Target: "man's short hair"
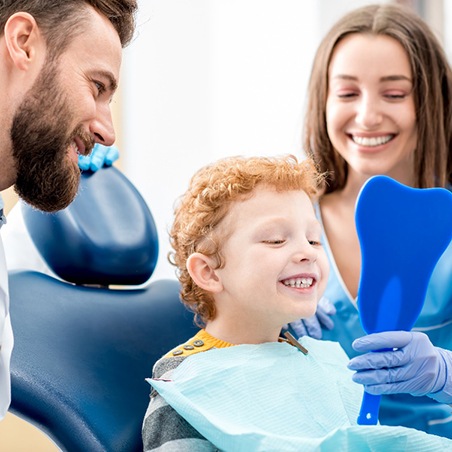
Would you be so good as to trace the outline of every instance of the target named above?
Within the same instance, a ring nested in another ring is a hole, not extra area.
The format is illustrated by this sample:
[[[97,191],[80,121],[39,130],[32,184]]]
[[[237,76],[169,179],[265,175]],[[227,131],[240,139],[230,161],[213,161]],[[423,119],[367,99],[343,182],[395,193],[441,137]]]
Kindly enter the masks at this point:
[[[131,40],[134,34],[135,26],[135,14],[137,10],[137,0],[0,0],[0,35],[4,34],[4,27],[10,16],[18,12],[26,12],[34,17],[46,40],[50,56],[58,56],[64,51],[75,36],[83,32],[84,22],[88,16],[90,6],[108,19],[118,33],[122,47],[126,46]]]

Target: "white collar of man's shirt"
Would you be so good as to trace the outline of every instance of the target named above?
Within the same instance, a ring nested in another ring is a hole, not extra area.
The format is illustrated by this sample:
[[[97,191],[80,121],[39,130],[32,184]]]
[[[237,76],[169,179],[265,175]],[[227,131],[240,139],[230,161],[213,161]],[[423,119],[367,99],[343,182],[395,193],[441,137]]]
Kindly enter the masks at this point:
[[[6,222],[6,218],[4,214],[4,204],[1,194],[0,197],[0,229]]]

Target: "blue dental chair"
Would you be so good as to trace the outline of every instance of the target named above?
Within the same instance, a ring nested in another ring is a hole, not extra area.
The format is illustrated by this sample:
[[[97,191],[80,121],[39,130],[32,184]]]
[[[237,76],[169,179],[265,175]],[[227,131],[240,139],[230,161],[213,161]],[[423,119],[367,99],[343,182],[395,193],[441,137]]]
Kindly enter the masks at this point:
[[[144,378],[150,377],[154,362],[167,351],[196,333],[192,314],[184,308],[179,299],[179,286],[177,280],[159,280],[147,283],[156,265],[158,254],[158,238],[153,218],[142,197],[126,177],[113,166],[94,173],[83,173],[79,193],[73,203],[65,210],[54,214],[45,214],[24,205],[24,217],[31,237],[44,259],[59,279],[33,271],[15,271],[10,273],[11,318],[15,339],[11,365],[12,385],[12,401],[10,411],[40,428],[64,451],[142,451],[141,426],[148,403],[150,387]]]

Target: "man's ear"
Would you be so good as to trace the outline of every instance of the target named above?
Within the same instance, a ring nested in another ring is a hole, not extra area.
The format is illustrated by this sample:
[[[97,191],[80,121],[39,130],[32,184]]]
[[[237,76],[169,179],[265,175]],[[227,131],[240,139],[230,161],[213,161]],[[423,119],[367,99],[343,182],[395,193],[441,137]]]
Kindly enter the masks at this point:
[[[20,70],[27,70],[36,58],[39,46],[43,45],[43,38],[36,21],[33,16],[25,12],[19,12],[11,15],[4,27],[4,37],[8,53],[13,64]]]
[[[186,266],[189,273],[195,283],[201,288],[212,293],[219,293],[224,288],[215,270],[215,263],[213,259],[201,253],[196,252],[196,253],[191,254],[187,260]]]

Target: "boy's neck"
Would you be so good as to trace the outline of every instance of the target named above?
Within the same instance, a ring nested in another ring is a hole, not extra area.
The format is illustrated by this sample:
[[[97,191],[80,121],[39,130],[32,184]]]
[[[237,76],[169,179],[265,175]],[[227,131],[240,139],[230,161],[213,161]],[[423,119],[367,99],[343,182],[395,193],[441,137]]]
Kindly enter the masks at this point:
[[[215,319],[206,323],[205,329],[207,333],[216,338],[235,345],[244,344],[257,344],[269,342],[277,342],[281,331],[281,327],[278,327],[270,329],[265,329],[260,325],[256,325],[251,322],[246,325],[246,327],[238,325],[234,325],[230,322],[220,321],[219,319]]]

